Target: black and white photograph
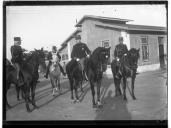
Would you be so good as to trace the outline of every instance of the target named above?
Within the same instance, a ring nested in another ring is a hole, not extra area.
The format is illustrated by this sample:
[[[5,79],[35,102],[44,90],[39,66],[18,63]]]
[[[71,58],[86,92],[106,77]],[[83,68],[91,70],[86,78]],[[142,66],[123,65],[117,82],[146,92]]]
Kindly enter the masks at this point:
[[[120,3],[112,3],[96,4],[89,2],[85,4],[83,2],[73,3],[54,4],[48,3],[40,4],[31,4],[19,2],[4,1],[3,9],[3,33],[3,68],[4,73],[3,78],[3,121],[86,121],[132,121],[146,121],[168,121],[168,115],[168,44],[167,1],[163,2],[149,4],[145,3],[135,4],[132,2],[128,4]]]

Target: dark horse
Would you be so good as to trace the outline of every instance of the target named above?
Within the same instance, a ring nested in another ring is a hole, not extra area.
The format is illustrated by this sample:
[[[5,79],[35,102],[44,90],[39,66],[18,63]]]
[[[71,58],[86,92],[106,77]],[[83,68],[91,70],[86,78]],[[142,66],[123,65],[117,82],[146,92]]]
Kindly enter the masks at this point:
[[[40,64],[43,67],[44,71],[46,67],[45,62],[45,56],[42,48],[41,50],[37,50],[33,51],[31,55],[24,61],[23,62],[21,66],[21,70],[22,74],[24,80],[23,91],[25,95],[25,99],[27,111],[30,112],[31,112],[29,105],[29,101],[31,102],[34,107],[34,108],[38,108],[35,102],[35,92],[37,81],[39,77],[38,70]],[[11,86],[9,85],[14,82],[16,79],[16,72],[17,71],[13,70],[9,72],[8,73],[6,77],[7,86]],[[32,99],[31,100],[29,99],[30,93],[30,89],[31,91],[31,95]],[[14,81],[11,81],[12,78]],[[7,102],[7,97],[6,100]]]
[[[11,84],[14,84],[15,86],[15,87],[17,94],[17,100],[19,101],[20,100],[19,93],[20,95],[20,91],[22,88],[22,86],[18,86],[18,83],[16,78],[16,74],[17,74],[16,70],[9,60],[7,58],[5,59],[6,73],[6,84],[7,82],[6,87],[6,94],[8,90],[9,89]],[[23,58],[26,60],[31,54],[31,52],[29,53],[23,53]],[[6,104],[9,109],[10,107],[11,109],[11,107],[8,103],[7,101]],[[22,90],[22,98],[24,99],[24,95]]]
[[[66,68],[66,72],[69,79],[71,92],[71,100],[73,100],[75,101],[73,102],[79,102],[78,92],[77,91],[78,87],[80,87],[82,92],[83,92],[82,84],[84,79],[84,76],[83,76],[80,63],[79,63],[74,59],[73,59],[67,63]],[[85,53],[84,56],[85,61],[86,61],[87,53],[89,52],[85,46],[83,44],[82,49],[84,52]],[[76,99],[75,100],[74,99],[73,90],[75,90],[75,95]]]
[[[99,47],[95,49],[90,57],[86,61],[86,65],[85,63],[86,67],[85,66],[86,70],[86,73],[90,83],[92,95],[92,98],[93,108],[102,106],[100,99],[100,91],[101,83],[103,75],[103,72],[105,72],[107,68],[107,65],[109,61],[110,55],[110,48]],[[97,105],[95,102],[95,92],[94,87],[96,83],[97,89]]]
[[[131,91],[130,93],[133,99],[135,100],[136,98],[134,94],[134,84],[136,76],[136,72],[138,67],[138,60],[140,55],[139,54],[139,48],[138,50],[134,48],[131,48],[127,53],[126,55],[123,55],[119,62],[115,59],[113,60],[111,64],[111,68],[113,75],[115,87],[115,96],[122,95],[121,89],[120,88],[121,80],[123,80],[123,96],[124,100],[127,100],[126,95],[126,90],[127,78],[131,77]],[[119,78],[114,77],[116,76],[116,73],[119,69],[119,65],[120,67],[120,69],[122,76]]]
[[[11,84],[14,84],[15,86],[15,88],[17,92],[17,99],[20,100],[19,97],[19,93],[20,87],[18,85],[16,77],[16,72],[17,74],[16,70],[8,59],[5,59],[6,73],[6,87],[5,85],[6,89],[5,87],[6,94],[7,96],[7,92],[9,89]],[[8,108],[12,108],[11,107],[8,102],[6,98],[6,104]]]

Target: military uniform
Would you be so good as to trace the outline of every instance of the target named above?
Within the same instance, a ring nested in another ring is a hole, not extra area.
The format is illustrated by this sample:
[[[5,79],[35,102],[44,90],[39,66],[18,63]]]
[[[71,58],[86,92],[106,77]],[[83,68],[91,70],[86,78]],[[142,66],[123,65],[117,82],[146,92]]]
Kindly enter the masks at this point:
[[[46,74],[45,77],[48,78],[49,70],[50,67],[52,63],[58,63],[59,66],[61,71],[65,77],[66,74],[63,69],[59,62],[61,61],[61,57],[58,52],[49,52],[47,58],[49,61],[47,68]]]
[[[82,71],[83,72],[84,72],[84,66],[85,57],[90,55],[91,52],[85,43],[79,42],[80,43],[76,43],[73,47],[73,49],[71,53],[71,57],[72,59],[76,59],[80,64],[81,67],[80,67]],[[81,39],[80,35],[76,35],[75,39],[76,37],[76,41],[77,39]],[[87,81],[87,78],[85,74],[85,73],[82,73],[85,75],[83,75]]]
[[[23,52],[21,46],[16,45],[12,45],[14,46],[11,46],[11,53],[12,57],[11,62],[13,63],[17,63],[21,64],[23,56]]]
[[[81,42],[76,44],[73,46],[72,54],[71,52],[71,58],[75,59],[73,58],[79,58],[80,59],[84,58],[89,54],[91,53],[89,49],[86,44],[85,44]],[[85,53],[85,51],[88,51],[88,53]],[[83,47],[87,49],[82,49]]]
[[[121,43],[117,44],[119,45],[116,45],[114,52],[114,56],[116,60],[117,65],[118,65],[119,65],[118,67],[118,71],[117,68],[117,66],[114,68],[116,68],[115,70],[116,72],[116,76],[114,77],[119,78],[123,75],[122,74],[120,70],[120,61],[120,60],[124,54],[126,54],[128,51],[127,46],[125,44]],[[121,37],[119,37],[119,41],[123,41],[123,38]]]
[[[24,84],[23,81],[23,80],[20,75],[21,72],[20,69],[21,71],[20,67],[22,63],[23,59],[23,51],[21,47],[22,46],[20,46],[16,44],[15,43],[12,47],[11,45],[11,53],[12,57],[11,61],[15,67],[17,71],[17,76],[18,84],[19,86]],[[21,43],[21,41],[20,37],[14,37],[14,41],[17,41],[18,44],[18,42]]]
[[[120,44],[116,45],[114,53],[115,59],[117,56],[120,60],[121,58],[124,54],[128,52],[127,46],[124,44]]]

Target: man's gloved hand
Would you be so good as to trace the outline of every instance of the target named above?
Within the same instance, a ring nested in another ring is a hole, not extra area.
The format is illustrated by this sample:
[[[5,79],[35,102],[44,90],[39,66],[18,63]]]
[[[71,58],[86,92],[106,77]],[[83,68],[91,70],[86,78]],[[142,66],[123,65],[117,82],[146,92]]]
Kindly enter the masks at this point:
[[[79,61],[81,59],[77,58],[76,61]]]
[[[118,62],[120,60],[117,56],[116,59]]]
[[[125,52],[124,56],[128,55],[126,54]]]
[[[89,56],[91,55],[87,54],[87,58],[91,57]]]

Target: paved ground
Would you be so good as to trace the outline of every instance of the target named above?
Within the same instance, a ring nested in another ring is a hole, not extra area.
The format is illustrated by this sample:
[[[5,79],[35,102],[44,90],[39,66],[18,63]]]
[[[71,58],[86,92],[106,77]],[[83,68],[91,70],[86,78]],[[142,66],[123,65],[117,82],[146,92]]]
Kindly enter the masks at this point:
[[[63,93],[54,97],[51,94],[51,86],[48,79],[40,78],[41,82],[37,85],[36,96],[36,100],[37,104],[40,108],[33,111],[34,112],[28,113],[26,111],[25,104],[23,100],[17,101],[16,97],[16,93],[14,89],[15,88],[11,88],[8,93],[8,97],[9,103],[14,107],[11,109],[6,111],[6,120],[160,120],[167,119],[167,95],[166,76],[166,71],[162,70],[158,70],[156,71],[146,72],[138,75],[135,84],[135,94],[138,99],[133,101],[127,89],[127,94],[128,102],[123,101],[122,97],[114,97],[115,94],[114,89],[113,79],[111,75],[106,75],[104,79],[103,79],[101,91],[102,93],[102,98],[103,108],[99,110],[92,108],[92,99],[90,87],[88,83],[84,83],[84,92],[82,95],[80,92],[81,103],[76,103],[78,104],[71,103],[70,97],[69,84],[67,79],[63,79],[61,85],[63,89]]]

